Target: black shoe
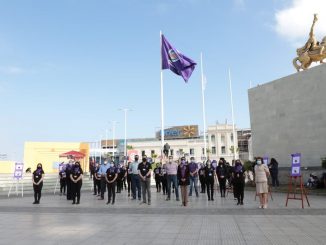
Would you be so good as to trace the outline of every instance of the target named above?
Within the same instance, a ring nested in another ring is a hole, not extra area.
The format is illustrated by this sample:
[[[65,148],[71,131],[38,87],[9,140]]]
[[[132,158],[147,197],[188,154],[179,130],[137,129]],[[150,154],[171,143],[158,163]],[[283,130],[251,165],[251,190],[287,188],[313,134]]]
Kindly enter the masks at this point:
[[[214,198],[211,198],[211,201],[214,201]]]
[[[113,206],[115,202],[113,200],[112,204]]]
[[[37,204],[37,201],[35,201],[31,204]]]
[[[208,198],[208,202],[209,201],[212,199]]]
[[[180,201],[179,197],[178,199],[177,197],[176,201]]]
[[[100,197],[100,198],[97,199],[99,200],[104,200],[104,197]]]
[[[106,204],[108,204],[106,205],[110,204],[111,201],[108,201]]]
[[[170,200],[169,196],[167,199],[166,197],[166,201],[170,201]]]
[[[77,205],[81,203],[79,202],[78,200],[76,203]]]
[[[95,193],[93,193],[93,195],[98,195]]]
[[[243,202],[240,202],[240,205],[244,205]]]
[[[240,205],[240,201],[239,203],[238,201],[236,205]]]
[[[74,202],[72,202],[72,205],[77,204]]]

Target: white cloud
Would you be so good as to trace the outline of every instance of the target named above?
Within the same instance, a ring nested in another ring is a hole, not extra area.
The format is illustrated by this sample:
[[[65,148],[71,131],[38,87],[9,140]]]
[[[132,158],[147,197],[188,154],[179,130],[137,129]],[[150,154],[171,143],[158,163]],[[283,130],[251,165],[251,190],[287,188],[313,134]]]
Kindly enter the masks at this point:
[[[320,40],[326,35],[326,0],[290,0],[290,4],[289,4],[284,8],[275,12],[275,30],[280,36],[285,38],[294,44],[301,43],[302,46],[307,38],[308,38],[313,19],[314,12],[318,14],[318,20],[315,25],[315,34],[317,39]]]
[[[25,71],[24,69],[16,66],[4,66],[0,67],[0,72],[4,73],[9,74],[15,75],[24,73]]]

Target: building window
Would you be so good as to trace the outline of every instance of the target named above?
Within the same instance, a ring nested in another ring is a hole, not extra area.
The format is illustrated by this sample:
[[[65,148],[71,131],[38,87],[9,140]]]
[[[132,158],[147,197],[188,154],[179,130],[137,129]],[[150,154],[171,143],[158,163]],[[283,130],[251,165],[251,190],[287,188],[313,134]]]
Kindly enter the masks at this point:
[[[221,143],[224,144],[225,144],[225,135],[221,135]]]
[[[174,150],[172,149],[170,149],[170,155],[173,156],[174,154]]]
[[[216,152],[216,147],[214,145],[212,148],[212,154],[214,154],[215,156]]]
[[[145,150],[142,151],[142,156],[145,156]]]
[[[211,135],[211,142],[214,143],[215,143],[215,135]]]
[[[195,153],[194,152],[194,148],[190,148],[190,155],[194,155]]]
[[[225,146],[222,146],[221,148],[221,152],[222,154],[226,154],[226,150]]]

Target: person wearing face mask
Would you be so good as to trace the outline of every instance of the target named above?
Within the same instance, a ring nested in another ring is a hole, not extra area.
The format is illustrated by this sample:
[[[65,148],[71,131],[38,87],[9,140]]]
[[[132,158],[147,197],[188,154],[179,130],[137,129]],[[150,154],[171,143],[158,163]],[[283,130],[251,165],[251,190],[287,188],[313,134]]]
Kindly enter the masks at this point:
[[[154,170],[154,172],[153,170],[156,186],[157,192],[161,192],[161,175],[162,169],[160,163],[158,163],[156,168]]]
[[[106,184],[107,184],[105,176],[106,176],[107,169],[110,167],[108,163],[108,161],[106,158],[105,161],[100,166],[98,173],[101,177],[101,197],[97,200],[104,200],[104,194],[106,191]]]
[[[115,193],[121,193],[121,191],[123,188],[123,180],[125,173],[125,172],[122,168],[121,164],[118,164],[117,171],[118,175],[117,180],[117,192]]]
[[[34,194],[34,200],[33,204],[38,204],[40,203],[41,193],[43,185],[44,173],[41,163],[38,163],[37,166],[36,170],[34,171],[32,175],[32,179]]]
[[[127,181],[128,197],[130,197],[131,187],[131,173],[132,175],[131,170],[131,166],[130,168],[131,162],[128,162],[127,169],[126,168],[127,176]]]
[[[108,193],[108,200],[106,204],[110,204],[111,202],[111,197],[112,199],[112,205],[114,205],[115,201],[115,193],[116,181],[118,177],[118,171],[115,167],[114,163],[111,162],[110,166],[107,170],[105,178],[106,178]]]
[[[264,164],[263,165],[263,160],[260,156],[256,158],[255,173],[256,193],[257,194],[258,194],[260,200],[260,204],[259,208],[263,208],[266,209],[267,207],[268,184],[268,179],[267,179],[270,174],[268,167]]]
[[[178,182],[180,186],[181,192],[182,205],[185,206],[187,206],[188,200],[188,195],[187,186],[190,185],[190,169],[188,165],[187,166],[186,161],[184,157],[183,158],[182,156],[180,165],[178,166],[178,170],[177,174],[178,178]]]
[[[71,158],[66,166],[66,171],[65,169],[66,175],[66,182],[67,200],[71,200],[72,199],[72,195],[71,192],[72,194],[71,187],[72,183],[70,177],[73,167],[74,162],[73,158],[72,160]]]
[[[147,204],[150,205],[151,205],[151,192],[150,188],[151,180],[151,170],[152,168],[150,163],[148,162],[146,157],[143,157],[142,161],[138,166],[138,172],[141,184],[142,194],[143,198],[143,202],[140,204],[145,203],[146,205],[146,192],[147,194]]]
[[[70,178],[72,182],[71,188],[72,190],[72,197],[73,203],[71,204],[80,204],[80,193],[82,185],[83,171],[80,165],[80,162],[76,161],[70,176]]]
[[[199,197],[198,190],[198,171],[199,171],[197,163],[196,164],[195,159],[196,158],[192,157],[190,159],[189,169],[190,173],[190,185],[189,196],[192,196],[192,190],[194,186],[196,197]]]
[[[98,172],[100,167],[98,163],[96,163],[94,170],[93,182],[94,186],[94,194],[92,195],[95,195],[100,196],[101,190],[101,176]]]
[[[163,195],[166,195],[167,193],[167,177],[166,164],[163,164],[162,170],[160,176],[161,176],[161,180],[162,186]]]
[[[201,193],[205,193],[206,191],[205,192],[206,187],[205,180],[205,166],[202,162],[200,165],[199,174],[199,178],[201,186]]]
[[[138,200],[141,200],[141,187],[138,173],[138,169],[139,161],[138,163],[139,157],[138,155],[135,155],[134,162],[132,162],[130,166],[131,171],[131,179],[132,185],[131,183],[132,191],[132,200],[136,200],[137,195],[138,196]]]
[[[65,195],[66,193],[66,177],[65,166],[63,166],[59,173],[60,183],[60,196]]]
[[[219,185],[220,189],[221,197],[225,197],[226,187],[226,186],[227,168],[225,164],[225,160],[221,158],[219,161],[218,166],[216,170],[217,178],[218,176]]]
[[[211,164],[211,161],[209,160],[207,160],[205,170],[205,176],[207,191],[208,201],[214,201],[214,183],[215,173],[216,173],[214,168]]]
[[[232,172],[233,178],[233,190],[237,199],[238,200],[237,205],[243,205],[244,193],[245,178],[244,173],[245,171],[243,166],[240,160],[236,160],[235,163],[235,165]]]
[[[166,201],[169,201],[171,197],[171,182],[173,182],[173,184],[175,187],[176,201],[179,201],[179,195],[177,179],[177,175],[178,165],[177,163],[173,161],[173,157],[171,156],[169,156],[169,161],[166,165],[167,177],[168,197],[167,196]]]

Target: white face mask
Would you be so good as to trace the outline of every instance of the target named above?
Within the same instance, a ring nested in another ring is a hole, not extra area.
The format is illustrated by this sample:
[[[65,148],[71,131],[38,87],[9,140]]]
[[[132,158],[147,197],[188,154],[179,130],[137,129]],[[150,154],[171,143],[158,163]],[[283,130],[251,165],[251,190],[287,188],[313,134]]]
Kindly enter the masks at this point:
[[[261,160],[258,160],[257,163],[257,165],[261,165],[262,164]]]
[[[115,164],[111,163],[111,167],[114,167],[114,165]]]

